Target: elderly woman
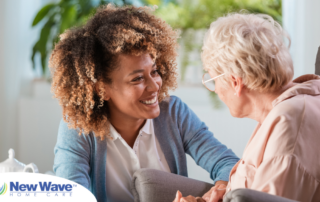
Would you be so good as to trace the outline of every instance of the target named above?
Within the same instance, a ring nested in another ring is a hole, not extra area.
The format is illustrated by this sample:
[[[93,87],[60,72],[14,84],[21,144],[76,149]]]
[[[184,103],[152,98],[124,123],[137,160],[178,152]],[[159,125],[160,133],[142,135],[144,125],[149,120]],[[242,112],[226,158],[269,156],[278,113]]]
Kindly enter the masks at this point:
[[[289,51],[283,40],[284,36],[289,38],[284,32],[279,24],[268,15],[240,14],[231,14],[212,23],[205,37],[202,56],[204,68],[207,72],[203,77],[203,84],[211,91],[216,92],[221,100],[227,105],[232,116],[240,118],[250,118],[257,121],[258,123],[244,151],[242,159],[235,165],[231,172],[227,189],[221,185],[213,188],[201,198],[208,202],[219,201],[227,191],[239,188],[248,188],[300,201],[320,201],[320,77],[315,75],[304,75],[292,81],[293,75],[293,66]],[[177,193],[176,201],[197,201],[192,196],[181,198],[181,193]]]
[[[91,191],[99,201],[129,202],[134,200],[130,189],[133,173],[140,168],[150,168],[187,176],[186,154],[190,155],[197,163],[208,171],[217,185],[223,183],[227,184],[229,173],[238,160],[232,151],[218,141],[199,118],[178,97],[168,96],[168,91],[175,88],[177,84],[176,62],[177,33],[163,21],[153,16],[149,8],[119,7],[109,5],[100,9],[85,26],[67,31],[55,47],[50,62],[53,77],[52,90],[60,102],[63,110],[63,119],[60,124],[55,152],[54,169],[56,175],[77,182]]]

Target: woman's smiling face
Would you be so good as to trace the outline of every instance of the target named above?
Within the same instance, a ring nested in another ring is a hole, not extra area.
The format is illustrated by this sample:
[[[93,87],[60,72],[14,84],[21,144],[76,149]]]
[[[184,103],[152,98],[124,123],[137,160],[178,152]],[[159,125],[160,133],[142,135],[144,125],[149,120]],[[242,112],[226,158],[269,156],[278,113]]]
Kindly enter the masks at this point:
[[[112,84],[105,86],[106,93],[105,98],[108,102],[110,113],[110,118],[115,117],[123,119],[152,119],[158,117],[160,113],[158,98],[159,92],[162,85],[162,80],[158,72],[156,64],[152,59],[149,54],[144,54],[139,56],[120,54],[117,59],[118,63],[118,68],[111,74]]]

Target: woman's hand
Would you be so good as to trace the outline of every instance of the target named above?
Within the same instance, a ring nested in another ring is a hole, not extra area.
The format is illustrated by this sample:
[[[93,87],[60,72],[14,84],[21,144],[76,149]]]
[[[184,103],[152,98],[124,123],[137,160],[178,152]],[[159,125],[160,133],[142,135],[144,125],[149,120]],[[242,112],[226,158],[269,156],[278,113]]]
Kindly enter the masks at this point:
[[[182,197],[182,195],[180,191],[177,191],[176,197],[174,201],[172,202],[205,202],[205,200],[204,200],[200,197],[194,197],[190,195],[186,197]]]
[[[215,186],[210,189],[206,194],[204,194],[202,198],[207,202],[215,202],[222,201],[224,195],[226,191],[227,182],[223,181],[218,181]]]

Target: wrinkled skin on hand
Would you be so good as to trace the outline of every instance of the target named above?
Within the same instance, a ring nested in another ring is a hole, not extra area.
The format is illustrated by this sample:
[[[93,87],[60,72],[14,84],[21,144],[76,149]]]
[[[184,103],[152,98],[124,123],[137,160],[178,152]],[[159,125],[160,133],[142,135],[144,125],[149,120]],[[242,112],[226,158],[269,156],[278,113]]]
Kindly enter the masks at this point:
[[[209,190],[206,194],[204,194],[202,198],[207,202],[217,202],[222,201],[224,195],[226,191],[226,185],[224,184],[218,184],[216,185]]]
[[[180,191],[177,191],[176,197],[174,201],[172,202],[205,202],[205,200],[200,197],[194,197],[190,195],[186,197],[183,197]]]
[[[180,191],[177,191],[176,197],[174,201],[172,202],[217,202],[222,201],[224,195],[226,191],[227,182],[223,181],[218,181],[215,185],[215,186],[211,188],[208,192],[201,197],[197,197],[191,196],[183,197]]]

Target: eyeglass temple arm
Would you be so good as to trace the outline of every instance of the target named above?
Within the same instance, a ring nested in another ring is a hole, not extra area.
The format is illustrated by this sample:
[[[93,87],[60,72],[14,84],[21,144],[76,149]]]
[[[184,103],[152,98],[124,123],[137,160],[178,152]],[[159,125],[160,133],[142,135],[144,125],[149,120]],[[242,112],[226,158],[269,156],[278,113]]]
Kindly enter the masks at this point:
[[[221,75],[215,77],[205,81],[202,83],[206,83],[220,77],[224,75],[225,74],[221,74]]]

